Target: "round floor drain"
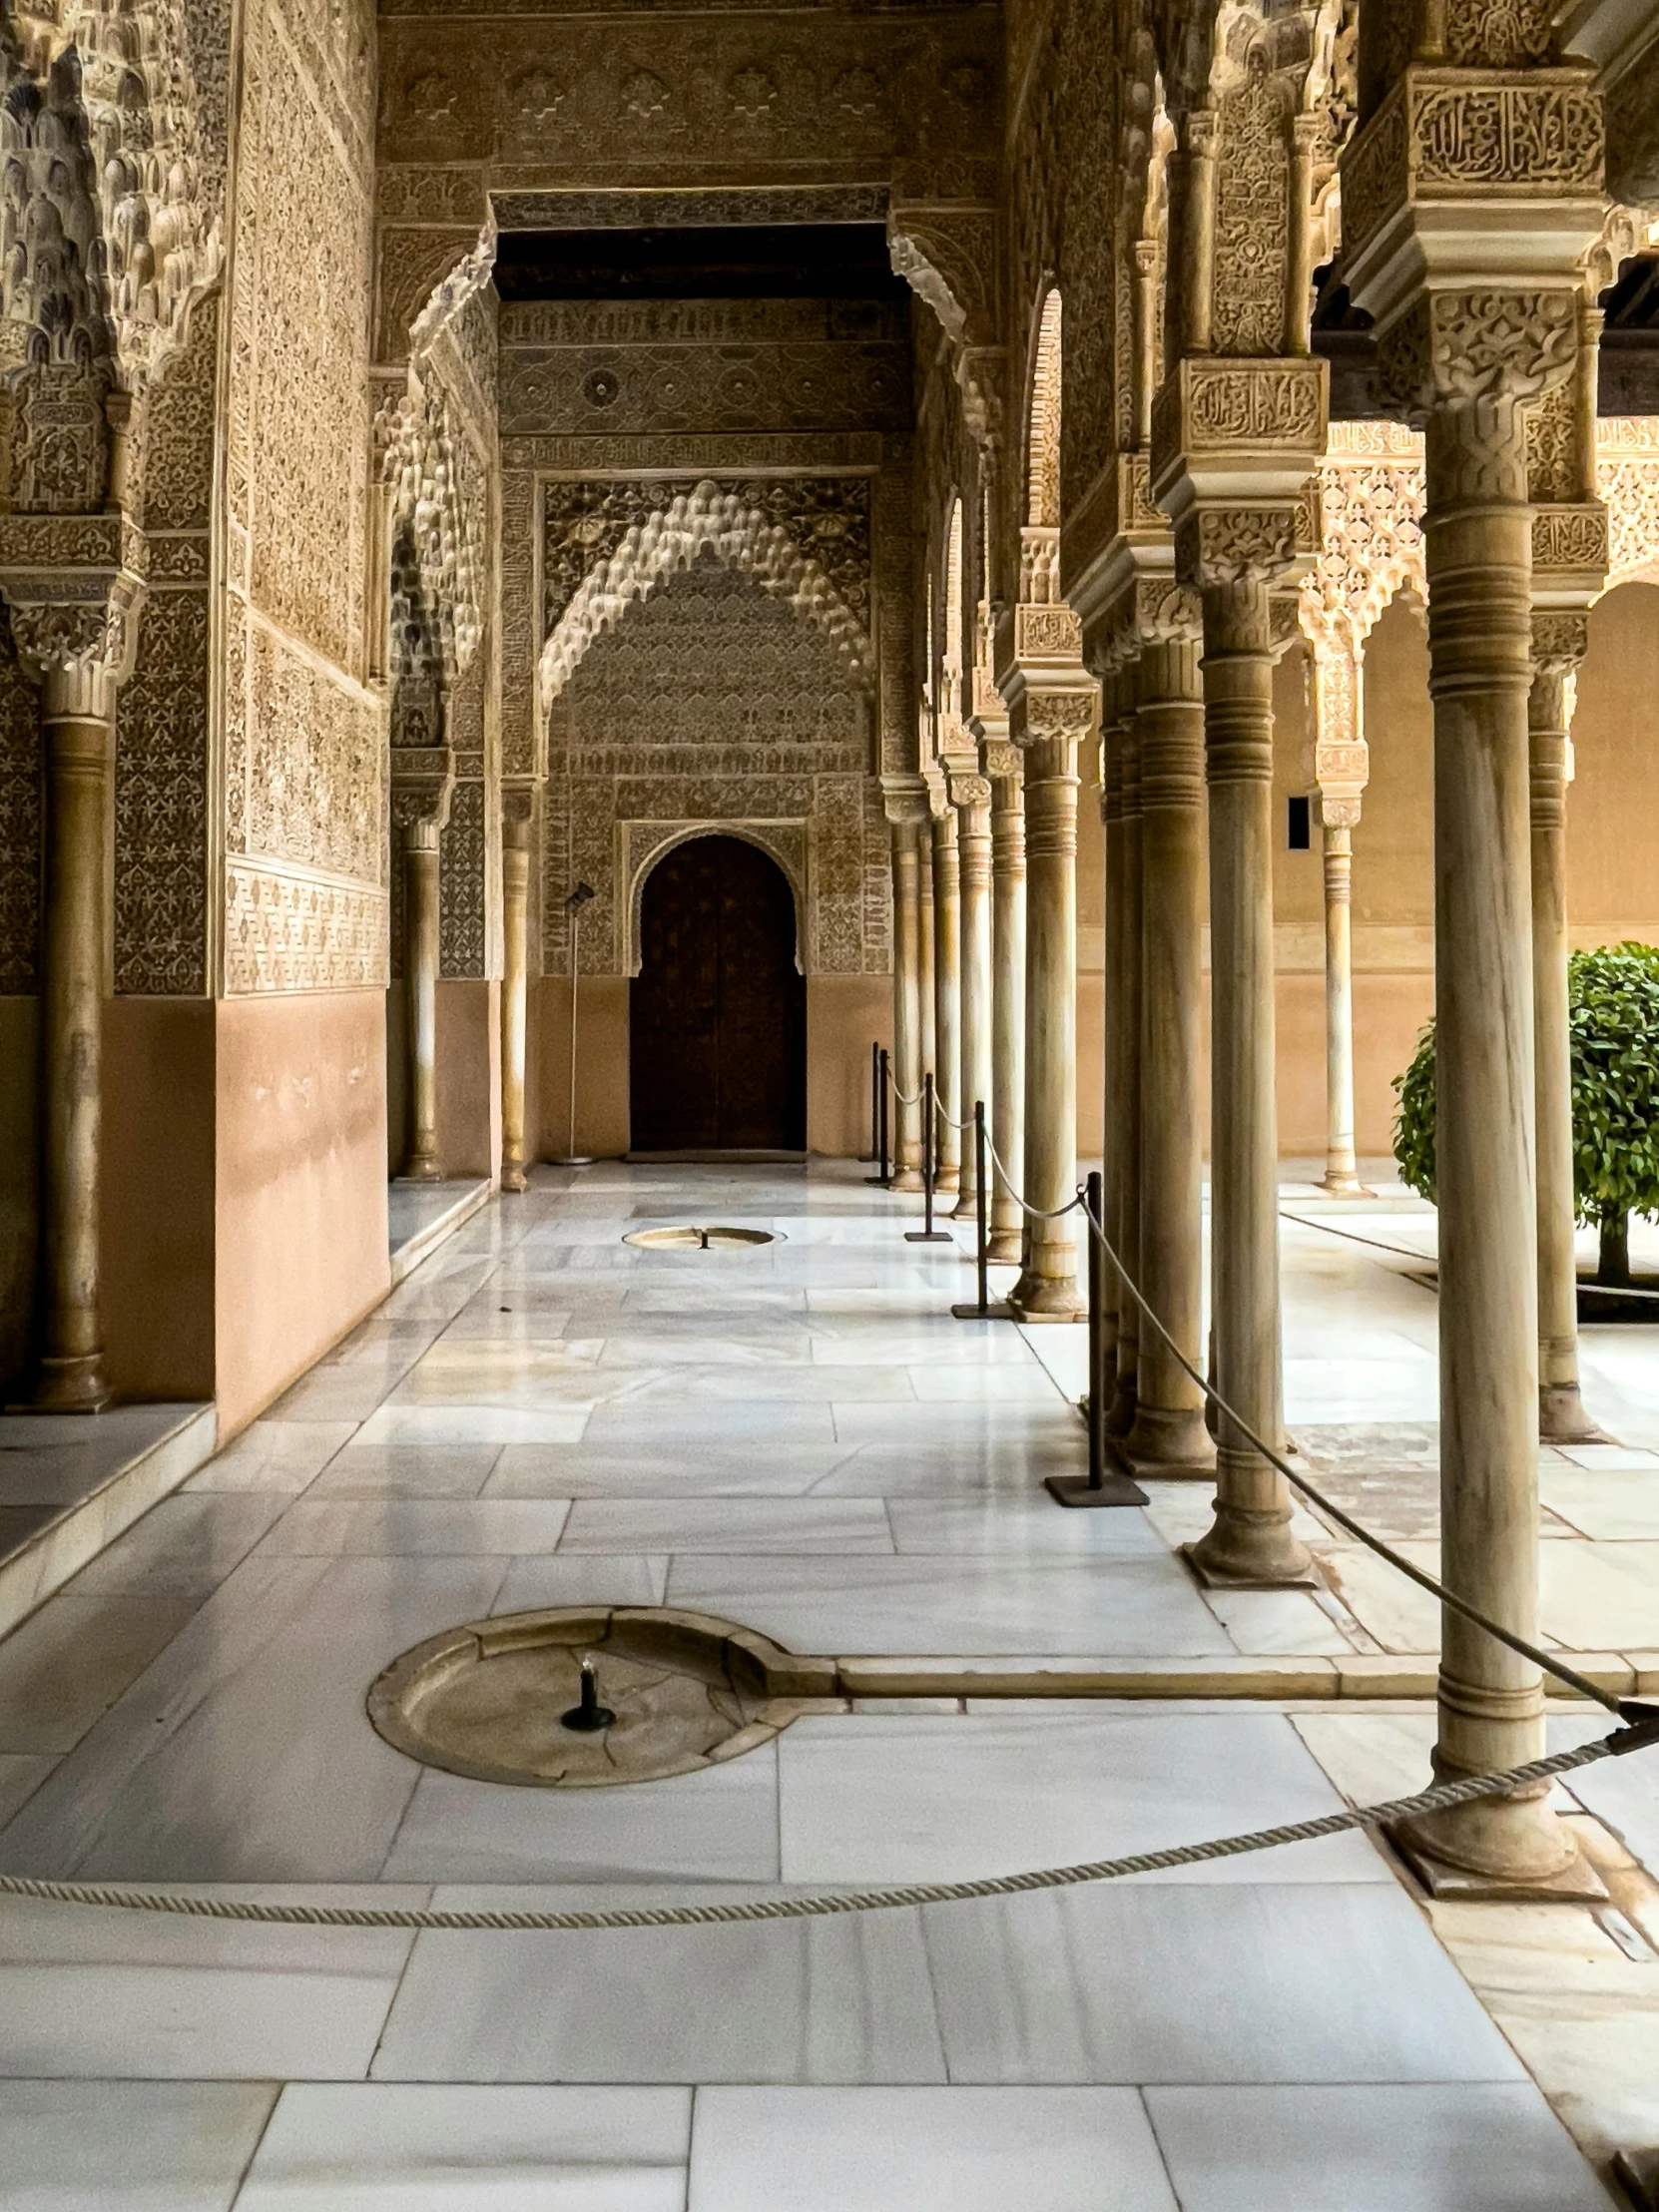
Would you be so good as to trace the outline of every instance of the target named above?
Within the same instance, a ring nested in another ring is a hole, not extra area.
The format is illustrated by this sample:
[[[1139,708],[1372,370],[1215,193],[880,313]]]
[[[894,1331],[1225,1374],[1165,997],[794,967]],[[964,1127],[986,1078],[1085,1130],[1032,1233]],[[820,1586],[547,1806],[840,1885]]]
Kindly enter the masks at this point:
[[[722,1226],[674,1226],[636,1231],[623,1236],[623,1242],[631,1246],[648,1249],[705,1250],[758,1247],[781,1240],[777,1233],[761,1230]]]
[[[724,1762],[768,1743],[795,1717],[801,1662],[771,1640],[722,1620],[666,1608],[557,1608],[480,1619],[441,1633],[400,1656],[374,1681],[367,1698],[368,1717],[381,1738],[415,1760],[460,1776],[529,1787],[601,1787],[668,1778]],[[611,1716],[603,1726],[578,1725],[575,1717],[598,1710]]]

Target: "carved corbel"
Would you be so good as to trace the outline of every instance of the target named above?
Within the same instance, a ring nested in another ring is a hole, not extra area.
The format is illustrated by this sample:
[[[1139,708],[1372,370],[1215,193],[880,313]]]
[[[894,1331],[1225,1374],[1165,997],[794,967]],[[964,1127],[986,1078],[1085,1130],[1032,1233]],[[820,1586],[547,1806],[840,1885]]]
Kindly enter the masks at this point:
[[[527,851],[532,850],[538,804],[538,787],[532,782],[513,781],[504,783],[501,794],[502,842],[505,849]]]
[[[889,825],[900,828],[918,828],[927,822],[930,812],[927,787],[921,776],[884,775],[879,779],[884,812]]]
[[[91,516],[9,516],[0,521],[0,592],[9,607],[14,640],[22,667],[41,688],[46,718],[113,721],[118,689],[133,665],[144,589],[145,548],[142,535],[119,514]]]

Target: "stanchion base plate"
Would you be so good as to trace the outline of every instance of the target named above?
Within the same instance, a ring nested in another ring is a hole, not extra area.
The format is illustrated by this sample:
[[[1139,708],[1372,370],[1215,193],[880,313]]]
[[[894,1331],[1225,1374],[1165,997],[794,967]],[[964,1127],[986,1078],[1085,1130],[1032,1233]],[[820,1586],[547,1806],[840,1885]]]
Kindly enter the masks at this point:
[[[992,1301],[982,1310],[977,1303],[965,1304],[953,1304],[950,1309],[951,1317],[963,1320],[1010,1321],[1015,1317],[1006,1302]]]
[[[887,1189],[891,1189],[891,1178],[878,1175],[862,1179],[866,1186]]]
[[[955,1240],[947,1232],[935,1230],[931,1232],[909,1232],[904,1234],[904,1241],[916,1243],[939,1244],[953,1244]]]
[[[1086,1476],[1045,1478],[1044,1486],[1057,1503],[1068,1508],[1142,1507],[1149,1502],[1147,1493],[1125,1476],[1106,1473],[1099,1486],[1091,1486]]]

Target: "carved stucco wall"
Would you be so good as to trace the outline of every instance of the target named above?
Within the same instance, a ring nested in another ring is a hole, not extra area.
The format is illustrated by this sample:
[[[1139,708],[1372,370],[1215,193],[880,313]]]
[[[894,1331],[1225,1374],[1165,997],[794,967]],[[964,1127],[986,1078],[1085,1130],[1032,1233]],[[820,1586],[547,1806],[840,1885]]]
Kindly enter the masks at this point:
[[[42,795],[38,694],[19,667],[9,623],[0,623],[0,995],[35,993],[38,985]]]
[[[369,0],[251,0],[244,17],[243,88],[236,173],[227,437],[225,752],[225,987],[229,992],[359,987],[382,983],[386,970],[384,709],[363,683],[374,42]]]

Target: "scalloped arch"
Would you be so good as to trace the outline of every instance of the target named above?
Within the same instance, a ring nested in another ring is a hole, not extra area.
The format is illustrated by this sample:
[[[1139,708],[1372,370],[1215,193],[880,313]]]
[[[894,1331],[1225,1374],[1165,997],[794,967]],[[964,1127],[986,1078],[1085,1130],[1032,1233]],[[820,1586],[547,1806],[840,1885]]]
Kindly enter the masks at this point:
[[[823,568],[779,525],[707,479],[628,530],[616,552],[583,580],[546,640],[538,665],[543,712],[560,695],[592,643],[671,575],[689,568],[705,550],[754,579],[821,631],[864,691],[873,683],[874,657],[869,638]]]

